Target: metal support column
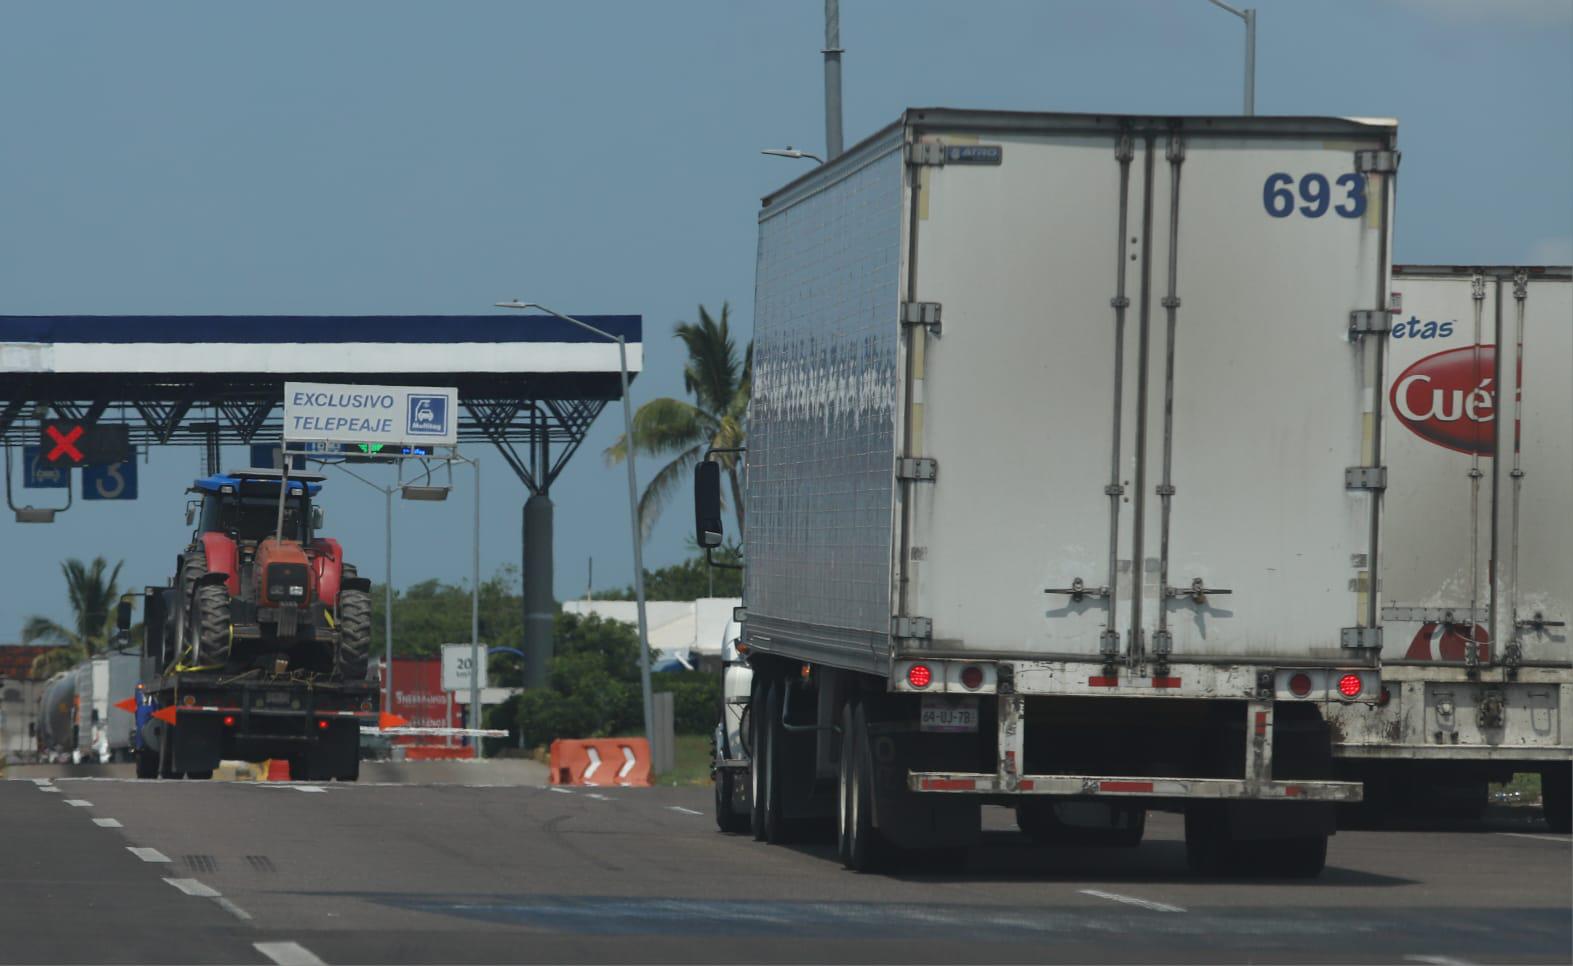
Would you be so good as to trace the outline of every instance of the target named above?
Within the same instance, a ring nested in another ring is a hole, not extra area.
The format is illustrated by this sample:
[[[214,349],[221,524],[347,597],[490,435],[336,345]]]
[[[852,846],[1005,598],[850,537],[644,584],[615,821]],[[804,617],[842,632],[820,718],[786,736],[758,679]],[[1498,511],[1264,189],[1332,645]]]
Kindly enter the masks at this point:
[[[553,580],[553,505],[548,495],[543,492],[531,496],[524,505],[523,520],[523,572],[524,650],[526,654],[526,688],[546,687],[554,647],[553,636],[554,607]]]

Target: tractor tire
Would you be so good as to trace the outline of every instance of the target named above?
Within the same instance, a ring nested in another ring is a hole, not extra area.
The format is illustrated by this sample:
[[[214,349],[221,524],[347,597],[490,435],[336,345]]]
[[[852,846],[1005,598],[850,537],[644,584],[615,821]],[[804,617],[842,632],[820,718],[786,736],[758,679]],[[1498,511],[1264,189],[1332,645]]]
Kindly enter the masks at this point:
[[[335,657],[335,668],[343,680],[359,680],[366,679],[371,642],[372,601],[369,593],[362,590],[340,589],[337,608],[338,645]]]
[[[179,643],[182,651],[176,660],[196,665],[225,664],[229,660],[232,640],[229,616],[229,597],[227,587],[219,584],[197,585],[197,581],[209,573],[205,552],[197,550],[187,553],[182,567],[180,584],[184,617],[183,638]]]
[[[134,753],[136,766],[136,779],[157,779],[159,770],[159,760],[157,751],[145,749],[139,749]]]

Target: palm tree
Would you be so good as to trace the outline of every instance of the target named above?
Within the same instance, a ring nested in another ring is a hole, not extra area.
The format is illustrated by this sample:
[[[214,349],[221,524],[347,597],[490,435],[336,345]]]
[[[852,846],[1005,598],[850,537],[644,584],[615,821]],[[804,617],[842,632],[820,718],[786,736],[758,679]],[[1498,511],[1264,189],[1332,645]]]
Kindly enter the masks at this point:
[[[745,349],[740,362],[729,328],[729,305],[724,301],[718,320],[701,304],[698,323],[678,322],[674,334],[683,341],[689,357],[684,368],[684,389],[694,396],[694,402],[664,397],[642,404],[633,417],[633,442],[637,452],[655,456],[676,455],[650,480],[639,501],[641,528],[646,537],[670,496],[685,483],[692,468],[709,448],[734,449],[744,446],[744,420],[751,389],[752,342]],[[732,503],[741,535],[744,515],[739,478],[739,453],[722,453],[715,456],[729,479]],[[627,440],[622,436],[604,452],[609,463],[614,465],[626,458]]]
[[[73,613],[73,627],[68,628],[47,617],[35,615],[27,619],[22,632],[22,643],[49,643],[61,645],[35,658],[33,669],[34,677],[47,677],[93,656],[106,648],[112,633],[116,606],[119,596],[118,577],[124,562],[117,563],[106,578],[107,563],[100,555],[87,566],[75,557],[62,562],[61,569],[67,583],[69,604]]]

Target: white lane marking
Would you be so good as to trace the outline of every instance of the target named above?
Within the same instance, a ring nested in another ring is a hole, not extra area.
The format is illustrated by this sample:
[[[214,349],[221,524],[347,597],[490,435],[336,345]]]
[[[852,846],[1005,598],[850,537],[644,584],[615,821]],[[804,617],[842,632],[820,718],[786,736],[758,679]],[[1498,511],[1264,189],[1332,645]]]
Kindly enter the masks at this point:
[[[295,785],[294,788],[299,791],[313,793],[326,793],[325,789],[321,787],[313,785]]]
[[[94,818],[92,820],[95,825],[106,828],[118,828],[123,827],[121,822],[113,818]]]
[[[296,942],[269,942],[267,943],[254,943],[254,948],[274,962],[278,966],[327,966],[322,960]]]
[[[1161,912],[1182,913],[1186,911],[1183,907],[1125,895],[1090,889],[1081,889],[1080,893]]]
[[[1470,966],[1468,961],[1451,957],[1438,955],[1405,955],[1404,961],[1428,964],[1432,966]]]
[[[1495,834],[1513,837],[1557,842],[1566,845],[1573,844],[1573,839],[1566,837],[1525,833],[1499,832]]]
[[[65,800],[65,804],[74,807],[92,807],[93,803],[85,800],[74,799],[72,800]]]
[[[129,851],[144,861],[154,863],[168,863],[172,860],[154,848],[144,847],[135,847],[127,846]]]
[[[51,785],[51,779],[47,778],[34,778],[30,779],[35,785],[41,787]]]
[[[189,878],[173,878],[165,877],[164,881],[187,895],[199,897],[216,897],[221,896],[219,892],[195,879]]]
[[[607,796],[597,793],[588,793],[586,797],[601,801],[608,801],[612,800]]]
[[[550,786],[548,790],[553,792],[565,794],[573,794],[572,790],[570,789],[557,786]]]
[[[227,898],[220,895],[215,897],[216,903],[237,918],[243,920],[248,921],[253,918],[250,914]]]
[[[61,788],[51,785],[38,785],[38,790],[42,792],[58,793],[63,792]]]
[[[668,806],[669,810],[675,811],[691,815],[699,816],[704,814],[703,812],[690,809],[680,806]]]

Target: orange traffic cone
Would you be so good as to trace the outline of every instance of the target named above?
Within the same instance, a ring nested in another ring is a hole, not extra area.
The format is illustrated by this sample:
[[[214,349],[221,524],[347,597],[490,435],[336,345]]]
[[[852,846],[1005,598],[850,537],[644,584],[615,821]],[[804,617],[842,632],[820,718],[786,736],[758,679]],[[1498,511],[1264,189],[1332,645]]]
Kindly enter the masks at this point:
[[[289,764],[288,759],[270,759],[267,764],[265,781],[287,781],[291,780]]]

